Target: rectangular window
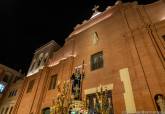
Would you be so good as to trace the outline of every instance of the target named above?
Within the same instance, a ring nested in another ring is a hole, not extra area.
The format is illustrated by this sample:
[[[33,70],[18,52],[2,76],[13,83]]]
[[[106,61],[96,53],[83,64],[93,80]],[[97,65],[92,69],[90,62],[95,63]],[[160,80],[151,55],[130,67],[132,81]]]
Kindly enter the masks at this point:
[[[97,53],[96,53],[91,56],[91,70],[93,70],[98,69],[103,67],[103,52],[102,51]]]
[[[12,92],[11,90],[8,96],[9,97],[11,97]]]
[[[10,110],[9,114],[12,114],[13,106],[10,108]]]
[[[16,96],[17,92],[17,90],[14,90],[10,91],[10,92],[8,96],[9,97]]]
[[[13,96],[16,96],[17,92],[17,90],[14,90]]]
[[[32,91],[33,85],[34,87],[35,80],[31,80],[29,83],[27,90],[27,93]]]
[[[4,110],[4,108],[2,108],[1,113],[2,114],[3,114]]]
[[[9,109],[8,106],[5,111],[5,114],[7,114]]]
[[[54,89],[55,89],[57,77],[57,75],[53,75],[52,77],[51,75],[50,85],[49,86],[49,90]]]

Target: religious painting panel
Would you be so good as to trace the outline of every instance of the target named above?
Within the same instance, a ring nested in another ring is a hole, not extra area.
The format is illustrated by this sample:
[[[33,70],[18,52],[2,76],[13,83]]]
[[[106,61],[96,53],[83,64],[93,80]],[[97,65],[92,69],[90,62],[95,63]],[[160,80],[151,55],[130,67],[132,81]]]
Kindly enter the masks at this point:
[[[89,93],[86,97],[87,106],[88,110],[88,114],[114,114],[113,111],[112,95],[112,91],[110,90],[106,90],[104,91],[98,92],[90,94]]]

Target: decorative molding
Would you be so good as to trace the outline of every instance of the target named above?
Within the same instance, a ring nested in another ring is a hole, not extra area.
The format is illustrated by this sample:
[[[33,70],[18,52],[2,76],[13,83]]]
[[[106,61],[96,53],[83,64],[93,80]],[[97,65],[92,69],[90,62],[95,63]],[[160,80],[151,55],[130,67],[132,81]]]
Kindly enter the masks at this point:
[[[120,69],[119,74],[120,72],[120,78],[123,83],[125,92],[124,94],[124,98],[126,110],[127,113],[136,113],[136,108],[134,99],[134,95],[133,94],[131,82],[129,73],[128,68],[122,68],[124,69]]]
[[[99,93],[101,86],[104,92],[106,88],[108,90],[113,90],[113,84],[109,84],[107,85],[101,85],[98,87],[91,88],[89,89],[85,89],[84,91],[85,95],[89,94],[96,93],[97,89]]]

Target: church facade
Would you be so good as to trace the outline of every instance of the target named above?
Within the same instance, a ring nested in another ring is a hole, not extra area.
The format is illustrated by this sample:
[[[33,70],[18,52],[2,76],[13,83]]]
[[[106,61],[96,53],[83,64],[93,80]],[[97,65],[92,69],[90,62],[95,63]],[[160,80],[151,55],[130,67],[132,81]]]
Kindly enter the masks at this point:
[[[135,2],[131,3],[124,3],[118,2],[113,6],[108,7],[104,12],[99,12],[96,8],[92,17],[88,20],[76,26],[71,34],[65,39],[65,43],[61,48],[56,42],[51,41],[37,50],[36,51],[21,91],[13,111],[13,114],[47,114],[51,113],[64,114],[75,113],[80,114],[84,113],[95,114],[115,114],[134,113],[142,111],[165,111],[165,104],[161,103],[165,101],[165,32],[165,0],[161,0],[151,4],[145,5],[139,5]]]

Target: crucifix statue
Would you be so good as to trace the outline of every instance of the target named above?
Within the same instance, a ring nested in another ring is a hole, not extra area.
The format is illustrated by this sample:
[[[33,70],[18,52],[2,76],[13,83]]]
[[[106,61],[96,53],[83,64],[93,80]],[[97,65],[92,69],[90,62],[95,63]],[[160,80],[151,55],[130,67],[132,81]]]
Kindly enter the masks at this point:
[[[80,73],[79,69],[76,69],[75,74],[74,72],[71,78],[72,82],[72,93],[74,97],[75,100],[79,100],[80,98],[80,94],[81,84],[82,78],[81,80],[82,76]]]
[[[74,100],[81,100],[82,85],[84,76],[84,62],[83,60],[82,69],[81,68],[77,68],[75,69],[75,73],[73,73],[71,77],[72,83],[72,94],[74,98]]]

